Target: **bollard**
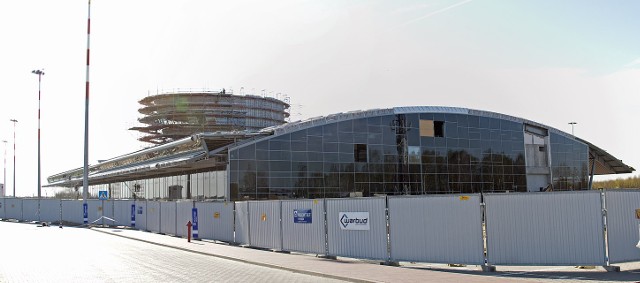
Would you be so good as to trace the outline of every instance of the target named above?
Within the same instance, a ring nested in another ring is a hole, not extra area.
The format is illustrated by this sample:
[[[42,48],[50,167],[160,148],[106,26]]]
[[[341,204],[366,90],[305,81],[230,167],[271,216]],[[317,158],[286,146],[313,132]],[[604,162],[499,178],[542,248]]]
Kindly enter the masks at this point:
[[[191,231],[192,225],[191,221],[187,221],[189,222],[186,224],[188,232],[187,235],[188,233],[188,242],[191,242]]]

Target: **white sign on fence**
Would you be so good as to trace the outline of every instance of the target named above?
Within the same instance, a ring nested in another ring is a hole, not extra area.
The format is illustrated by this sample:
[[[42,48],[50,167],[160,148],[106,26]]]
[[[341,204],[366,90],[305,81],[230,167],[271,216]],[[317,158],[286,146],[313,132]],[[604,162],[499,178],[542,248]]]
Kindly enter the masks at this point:
[[[369,212],[339,212],[339,218],[340,228],[343,230],[370,230],[369,221]]]

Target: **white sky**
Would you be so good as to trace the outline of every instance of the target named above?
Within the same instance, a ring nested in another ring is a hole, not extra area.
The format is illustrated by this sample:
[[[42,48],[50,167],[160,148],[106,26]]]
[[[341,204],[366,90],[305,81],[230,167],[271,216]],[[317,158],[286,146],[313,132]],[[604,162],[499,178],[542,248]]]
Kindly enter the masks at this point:
[[[291,96],[293,120],[353,110],[399,106],[426,105],[456,106],[497,112],[530,119],[571,133],[569,122],[576,121],[575,134],[601,147],[635,168],[640,168],[636,143],[640,136],[634,125],[640,120],[640,16],[640,1],[483,1],[479,0],[401,1],[304,1],[300,0],[260,1],[240,0],[224,1],[92,0],[91,21],[90,164],[149,146],[137,141],[138,133],[126,130],[137,124],[139,100],[157,90],[223,88],[249,93]],[[37,76],[30,71],[44,67],[41,107],[42,183],[50,175],[83,166],[84,101],[87,1],[22,0],[0,1],[0,139],[7,140],[7,190],[12,191],[13,125],[8,119],[17,119],[16,195],[29,196],[37,194]],[[52,189],[43,189],[43,195],[52,193]]]

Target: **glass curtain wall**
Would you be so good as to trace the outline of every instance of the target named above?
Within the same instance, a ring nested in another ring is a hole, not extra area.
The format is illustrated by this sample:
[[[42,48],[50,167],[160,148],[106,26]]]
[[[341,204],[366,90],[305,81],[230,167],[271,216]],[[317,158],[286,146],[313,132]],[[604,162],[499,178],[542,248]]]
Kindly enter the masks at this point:
[[[322,198],[382,195],[526,191],[526,174],[524,158],[523,124],[501,119],[460,114],[421,113],[392,115],[349,120],[313,127],[266,139],[230,151],[230,183],[232,200],[253,199]]]
[[[589,168],[588,167],[588,146],[580,142],[552,132],[550,136],[551,148],[551,164],[553,184],[553,189],[562,191],[569,190],[581,190],[588,189]]]
[[[191,199],[202,200],[213,199],[224,200],[227,195],[227,182],[226,171],[212,171],[187,175],[181,175],[139,180],[89,186],[89,198],[97,199],[100,191],[108,191],[111,199],[153,199],[157,200],[180,199]],[[190,195],[187,189],[190,188]]]

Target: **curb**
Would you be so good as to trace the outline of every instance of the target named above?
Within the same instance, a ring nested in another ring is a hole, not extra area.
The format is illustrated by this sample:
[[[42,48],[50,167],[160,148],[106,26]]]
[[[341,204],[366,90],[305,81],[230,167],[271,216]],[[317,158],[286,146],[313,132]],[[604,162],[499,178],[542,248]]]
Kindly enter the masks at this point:
[[[105,231],[97,230],[90,228],[90,230],[110,235],[138,241],[160,246],[179,250],[198,254],[208,256],[249,264],[260,266],[268,268],[277,269],[296,273],[309,275],[313,276],[346,281],[350,282],[365,283],[372,283],[377,281],[372,281],[339,276],[321,273],[312,271],[296,269],[282,266],[264,263],[241,259],[231,257],[222,255],[203,252],[175,246],[172,245],[159,243],[137,238],[118,234],[112,233]]]

